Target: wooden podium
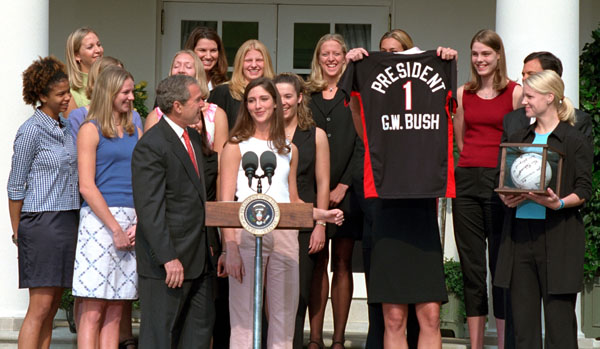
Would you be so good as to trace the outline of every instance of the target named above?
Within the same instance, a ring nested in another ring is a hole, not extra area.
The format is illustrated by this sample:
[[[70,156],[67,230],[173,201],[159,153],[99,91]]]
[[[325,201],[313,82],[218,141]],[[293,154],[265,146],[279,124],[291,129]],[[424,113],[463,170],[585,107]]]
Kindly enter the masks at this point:
[[[205,226],[214,226],[224,228],[241,228],[241,224],[238,218],[238,212],[242,202],[206,202],[205,213]],[[281,217],[277,229],[293,229],[312,228],[314,225],[312,211],[313,205],[309,203],[278,203],[281,213]]]
[[[256,243],[255,247],[254,290],[253,339],[253,349],[262,349],[262,319],[263,297],[262,248],[262,235],[255,235],[255,239]],[[313,228],[313,205],[309,203],[278,203],[279,211],[279,220],[276,229],[288,229]],[[241,228],[240,215],[239,213],[242,202],[206,202],[205,213],[205,225],[226,228]]]

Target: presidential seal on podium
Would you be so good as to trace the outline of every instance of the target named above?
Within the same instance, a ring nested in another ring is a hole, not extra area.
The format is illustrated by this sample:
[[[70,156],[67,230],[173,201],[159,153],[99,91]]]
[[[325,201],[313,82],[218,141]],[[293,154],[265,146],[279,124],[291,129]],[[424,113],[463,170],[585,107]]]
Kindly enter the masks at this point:
[[[240,222],[243,228],[255,236],[262,236],[274,230],[278,225],[280,218],[280,210],[278,205],[272,197],[264,194],[253,194],[246,198],[241,205],[238,213]]]

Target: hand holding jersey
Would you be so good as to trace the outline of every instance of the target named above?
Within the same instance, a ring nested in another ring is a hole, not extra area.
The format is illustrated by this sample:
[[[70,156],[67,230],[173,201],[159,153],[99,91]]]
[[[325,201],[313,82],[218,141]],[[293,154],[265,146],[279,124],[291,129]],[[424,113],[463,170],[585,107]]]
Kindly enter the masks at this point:
[[[366,148],[364,164],[364,188],[366,197],[394,198],[413,198],[454,197],[452,130],[451,113],[455,107],[454,97],[456,89],[456,61],[441,60],[436,51],[421,51],[416,48],[402,52],[407,54],[392,54],[384,52],[371,52],[367,58],[349,64],[338,86],[346,95],[346,101],[355,96],[355,102],[351,103],[356,125],[364,128],[363,132],[357,127]]]

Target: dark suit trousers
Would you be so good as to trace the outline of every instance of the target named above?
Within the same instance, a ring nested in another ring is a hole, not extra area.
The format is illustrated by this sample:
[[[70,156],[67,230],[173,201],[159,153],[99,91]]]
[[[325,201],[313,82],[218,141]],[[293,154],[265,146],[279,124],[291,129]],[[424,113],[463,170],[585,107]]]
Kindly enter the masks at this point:
[[[139,344],[140,348],[209,348],[214,324],[215,312],[213,297],[213,287],[214,277],[205,273],[196,279],[185,280],[180,288],[167,288],[164,279],[155,279],[139,276],[139,285],[141,316],[141,320]]]
[[[575,312],[576,294],[548,294],[547,283],[546,246],[544,220],[522,219],[516,219],[515,228],[512,233],[514,244],[514,256],[510,290],[513,314],[516,348],[531,349],[542,348],[541,303],[543,301],[544,311],[545,333],[545,349],[562,349],[577,348],[577,325]]]

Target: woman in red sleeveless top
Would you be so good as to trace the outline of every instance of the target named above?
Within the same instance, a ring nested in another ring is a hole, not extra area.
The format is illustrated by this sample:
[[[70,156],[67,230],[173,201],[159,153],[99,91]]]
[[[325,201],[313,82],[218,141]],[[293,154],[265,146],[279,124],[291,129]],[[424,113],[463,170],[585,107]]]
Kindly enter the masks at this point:
[[[480,30],[471,40],[471,80],[457,90],[458,108],[453,120],[460,157],[455,173],[456,187],[456,197],[453,201],[453,217],[456,243],[460,257],[464,283],[466,312],[472,348],[483,348],[484,331],[488,312],[486,250],[486,239],[489,246],[489,263],[493,279],[503,219],[503,210],[500,199],[495,192],[499,146],[501,138],[503,115],[519,107],[522,93],[521,86],[507,78],[506,62],[502,40],[493,30]],[[494,287],[492,292],[498,339],[498,347],[503,349],[504,335],[504,306],[502,289]]]

